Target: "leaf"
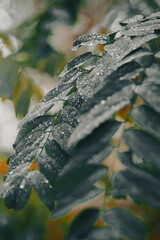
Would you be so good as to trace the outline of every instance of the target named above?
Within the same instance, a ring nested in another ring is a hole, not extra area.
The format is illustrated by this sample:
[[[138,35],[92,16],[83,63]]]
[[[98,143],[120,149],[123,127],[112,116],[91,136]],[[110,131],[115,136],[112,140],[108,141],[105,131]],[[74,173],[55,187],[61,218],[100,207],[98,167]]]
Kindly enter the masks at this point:
[[[59,87],[56,89],[51,90],[30,112],[25,116],[21,122],[20,121],[19,128],[20,128],[25,124],[30,121],[37,117],[42,116],[50,109],[55,105],[60,102],[66,101],[68,97],[66,96],[67,94],[71,89],[72,88],[71,85],[64,85],[60,87]]]
[[[148,21],[146,26],[146,23],[145,25],[141,23],[142,24],[135,25],[133,26],[129,29],[128,30],[124,30],[120,31],[120,33],[126,36],[142,36],[142,37],[147,35],[148,33],[151,34],[151,33],[154,34],[156,30],[159,30],[160,28],[160,24],[151,24],[150,26]]]
[[[69,71],[62,77],[61,78],[59,82],[59,86],[63,86],[65,84],[69,84],[74,83],[77,79],[77,78],[85,71],[77,68],[74,68]]]
[[[2,188],[0,193],[3,197],[8,208],[13,208],[14,210],[18,210],[22,208],[25,205],[29,198],[31,191],[32,186],[36,186],[35,187],[43,201],[49,206],[51,206],[51,205],[50,201],[46,198],[47,194],[45,193],[49,191],[51,186],[50,186],[49,182],[40,172],[36,171],[29,171],[29,166],[30,168],[31,163],[25,163],[27,164],[22,164],[20,165],[15,169],[11,172],[10,172],[5,181]]]
[[[78,111],[80,109],[82,104],[83,104],[84,100],[81,95],[77,92],[72,93],[70,96],[69,94],[68,102],[69,106],[76,108]]]
[[[13,225],[13,221],[10,216],[9,216],[5,213],[1,212],[0,215],[0,234],[2,238],[2,240],[6,240],[5,239],[7,240],[13,236],[13,230],[14,232]]]
[[[138,22],[141,22],[143,20],[144,16],[142,15],[137,15],[133,17],[122,21],[119,23],[123,26],[130,24],[132,24],[130,25],[134,24]]]
[[[135,129],[128,129],[124,134],[123,139],[132,150],[136,152],[139,157],[143,159],[144,163],[148,165],[153,168],[160,170],[159,160],[160,148],[160,142],[158,141],[152,136],[144,131]]]
[[[126,36],[124,36],[120,38],[114,43],[110,45],[106,45],[104,48],[108,53],[109,54],[114,58],[120,60],[122,59],[133,51],[140,47],[145,43],[150,41],[158,37],[158,35],[154,34],[149,34],[149,35],[142,37],[138,40],[135,37],[132,41],[130,37]]]
[[[73,69],[80,67],[82,65],[87,62],[95,56],[90,52],[86,52],[86,53],[80,55],[76,57],[69,62],[67,64],[63,70],[60,74],[59,77],[63,77],[65,75],[70,71]]]
[[[133,84],[128,81],[123,81],[118,84],[120,85],[112,84],[108,89],[104,87],[104,88],[95,95],[94,98],[89,101],[89,110],[82,114],[81,115],[79,119],[80,123],[79,124],[75,129],[68,142],[69,146],[70,146],[77,143],[89,134],[102,123],[110,118],[115,112],[119,110],[123,107],[128,104],[130,99],[132,98],[134,89],[135,88],[134,84]]]
[[[67,143],[68,145],[68,140],[70,136],[73,131],[73,129],[70,125],[65,123],[63,123],[56,125],[52,130],[51,134],[52,134],[54,140],[60,145],[61,149],[65,150],[66,152],[69,151],[68,147]]]
[[[70,169],[61,175],[59,179],[55,182],[54,186],[50,193],[50,198],[55,200],[58,201],[58,206],[54,211],[52,215],[53,218],[59,217],[60,215],[64,214],[69,211],[76,205],[80,203],[96,196],[102,192],[102,189],[100,189],[93,187],[93,184],[99,180],[107,174],[107,169],[106,167],[94,164],[89,164],[91,165],[80,165],[76,167]]]
[[[54,141],[47,141],[44,146],[45,148],[41,153],[37,160],[39,169],[41,173],[43,173],[50,182],[51,183],[58,178],[58,176],[60,172],[61,171],[68,160],[68,156],[60,147],[57,142],[53,140]]]
[[[160,204],[159,200],[160,196],[160,192],[158,191],[160,182],[159,178],[152,174],[144,168],[141,168],[135,165],[132,160],[131,153],[125,152],[118,155],[121,162],[127,166],[127,169],[119,171],[114,173],[113,180],[113,187],[112,192],[113,196],[119,198],[124,197],[130,195],[133,200],[137,203],[140,204],[144,204],[152,208],[160,208]]]
[[[140,47],[134,50],[129,54],[122,60],[124,64],[125,63],[129,62],[134,63],[130,61],[134,60],[138,60],[142,58],[143,61],[142,62],[144,65],[144,58],[148,56],[149,57],[152,59],[153,59],[152,55],[153,56],[152,52],[148,49],[144,47]],[[141,67],[143,66],[141,63]]]
[[[104,44],[110,41],[109,35],[108,37],[106,34],[86,34],[84,35],[83,35],[79,37],[74,41],[72,46],[72,50],[75,51],[80,47],[83,45],[86,46],[91,46],[97,44]]]
[[[26,115],[28,111],[31,97],[33,95],[32,84],[31,82],[28,82],[26,87],[23,89],[22,90],[19,97],[18,98],[16,103],[15,104],[16,115],[20,115],[21,117]]]
[[[72,162],[78,164],[87,162],[92,163],[97,163],[103,161],[110,154],[114,147],[107,143],[115,132],[120,128],[121,122],[115,121],[107,121],[99,126],[98,128],[93,131],[91,135],[88,136],[78,144],[78,145],[71,156]]]
[[[98,217],[99,213],[99,209],[95,208],[87,208],[78,215],[73,221],[70,226],[69,230],[67,234],[66,240],[77,239],[84,239],[86,237],[86,233],[91,229],[93,224],[94,224]]]
[[[154,84],[155,83],[148,84],[150,83],[146,84],[145,83],[143,84],[142,85],[137,87],[135,92],[139,95],[147,102],[148,102],[151,107],[158,112],[160,112],[160,100],[159,95],[160,89],[160,85]]]
[[[118,236],[118,231],[121,235],[123,239],[125,235],[126,236],[130,238],[128,239],[133,239],[141,240],[145,239],[146,234],[145,232],[145,228],[140,219],[136,217],[130,212],[126,210],[119,208],[113,208],[104,212],[103,218],[109,225],[114,226],[114,231],[116,231]]]
[[[14,59],[12,55],[8,57],[4,59],[3,59],[0,65],[0,97],[5,96],[6,96],[11,99],[12,97],[12,93],[13,89],[18,77],[18,65]]]
[[[131,112],[131,117],[136,121],[144,128],[148,131],[155,136],[160,139],[160,115],[150,107],[146,105],[142,105],[138,107],[133,109]]]
[[[70,106],[66,107],[62,109],[58,112],[58,120],[62,123],[66,123],[73,127],[73,128],[77,126],[78,123],[77,118],[78,110],[74,107],[73,107]],[[70,98],[69,101],[70,103]]]
[[[120,240],[122,239],[122,235],[120,231],[112,227],[96,227],[92,228],[92,229],[88,235],[88,240],[106,240],[106,235],[109,240]]]
[[[16,148],[17,144],[21,142],[23,139],[24,138],[34,129],[35,132],[40,130],[42,131],[43,131],[48,128],[48,127],[53,121],[53,116],[41,116],[31,121],[26,123],[19,131],[14,144],[13,147]],[[39,128],[40,126],[40,129]]]

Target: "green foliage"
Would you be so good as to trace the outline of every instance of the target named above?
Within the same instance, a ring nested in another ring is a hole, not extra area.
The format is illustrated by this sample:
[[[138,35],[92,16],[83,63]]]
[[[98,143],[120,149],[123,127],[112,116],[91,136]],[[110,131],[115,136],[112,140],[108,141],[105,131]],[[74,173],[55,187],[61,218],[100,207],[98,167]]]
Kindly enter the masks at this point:
[[[160,146],[159,124],[160,114],[160,100],[159,95],[160,85],[159,78],[160,72],[159,68],[160,48],[159,44],[160,28],[160,11],[149,16],[137,15],[130,19],[120,22],[121,28],[112,34],[94,34],[84,35],[75,40],[73,44],[73,51],[82,46],[92,46],[103,43],[105,51],[101,54],[94,55],[90,52],[80,55],[69,62],[59,76],[59,84],[57,88],[53,89],[24,117],[19,126],[20,130],[14,145],[15,153],[10,159],[9,166],[1,192],[7,206],[16,210],[22,209],[28,200],[33,186],[39,196],[52,213],[52,218],[56,218],[69,212],[74,207],[81,203],[94,198],[103,192],[104,196],[104,205],[101,209],[89,208],[79,214],[71,224],[65,239],[88,239],[99,240],[107,239],[120,240],[126,238],[144,240],[149,231],[145,219],[136,215],[135,209],[110,208],[106,207],[109,198],[120,199],[129,197],[138,205],[153,209],[160,209],[160,196],[159,188],[160,180],[160,166],[159,162]],[[103,166],[107,163],[107,158],[114,150],[116,154],[110,167]],[[123,169],[113,171],[114,165],[119,161],[123,164]],[[99,218],[103,219],[104,225],[97,228],[95,223]],[[125,117],[120,114],[123,109],[128,106],[129,110]],[[37,163],[37,169],[32,169],[33,161]],[[46,115],[50,109],[54,110],[52,114]],[[124,150],[121,145],[125,145]]]
[[[43,97],[40,91],[35,84],[33,79],[26,74],[26,68],[30,67],[35,69],[42,73],[46,73],[53,77],[58,74],[62,67],[60,65],[64,66],[65,57],[63,53],[54,49],[49,42],[49,38],[53,33],[54,25],[56,21],[60,22],[64,22],[69,24],[73,24],[76,20],[77,15],[80,7],[83,1],[79,0],[73,5],[71,0],[67,1],[44,1],[44,5],[42,9],[35,13],[32,17],[10,32],[0,33],[0,38],[6,48],[10,50],[10,54],[8,58],[1,57],[1,50],[0,53],[0,96],[4,97],[4,99],[8,98],[12,100],[14,104],[16,112],[16,115],[22,117],[26,115],[28,111],[31,97],[35,97],[39,101]],[[14,42],[11,38],[15,38],[18,42],[16,48]]]

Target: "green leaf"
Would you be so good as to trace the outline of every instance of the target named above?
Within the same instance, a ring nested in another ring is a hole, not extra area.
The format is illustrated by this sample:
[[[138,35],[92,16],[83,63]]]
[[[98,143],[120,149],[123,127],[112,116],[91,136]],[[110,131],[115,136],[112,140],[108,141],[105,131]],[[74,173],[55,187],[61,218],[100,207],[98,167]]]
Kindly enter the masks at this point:
[[[69,141],[69,145],[71,145],[78,142],[88,135],[92,133],[92,131],[105,121],[107,120],[117,111],[128,104],[130,99],[132,98],[135,85],[128,81],[122,81],[117,85],[113,83],[111,86],[107,86],[110,88],[104,88],[95,95],[94,98],[90,99],[89,103],[87,107],[88,108],[86,112],[82,114],[81,115],[79,119],[80,121],[79,125],[76,128],[71,136]]]
[[[12,97],[12,92],[18,77],[18,65],[15,60],[13,56],[12,55],[2,60],[0,66],[0,97],[5,96],[6,96],[11,99]]]
[[[31,165],[31,163],[27,163],[19,165],[16,169],[15,169],[11,171],[10,172],[7,177],[3,186],[0,193],[3,197],[8,208],[13,208],[14,210],[18,210],[24,207],[28,200],[30,195],[32,186],[34,186],[36,189],[40,197],[49,207],[51,207],[53,203],[51,203],[49,199],[46,196],[51,187],[48,180],[38,171],[30,171],[29,169]]]
[[[69,62],[67,64],[63,70],[60,74],[59,77],[63,77],[65,75],[70,71],[73,69],[80,67],[82,65],[87,62],[95,56],[90,52],[86,52],[86,53],[80,55],[76,57]]]
[[[25,124],[30,121],[37,117],[42,116],[50,109],[55,105],[56,105],[60,102],[63,102],[65,98],[66,101],[68,97],[66,96],[69,91],[70,91],[72,87],[69,85],[65,85],[52,90],[47,94],[45,96],[29,113],[25,116],[21,122],[20,121],[19,128],[20,128]]]
[[[106,240],[106,235],[109,240],[120,240],[122,239],[122,235],[121,232],[113,227],[109,227],[111,226],[107,227],[94,227],[87,236],[88,236],[87,240]]]
[[[66,123],[70,125],[70,126],[74,128],[76,127],[78,123],[77,118],[78,110],[76,109],[76,105],[75,107],[69,106],[68,107],[66,107],[62,109],[58,112],[58,120],[62,123]],[[70,98],[69,100],[69,104],[70,106]]]
[[[138,23],[142,21],[144,17],[143,15],[137,15],[133,17],[122,21],[119,23],[123,25],[122,26],[130,24],[130,25],[134,24],[138,22]]]
[[[139,204],[144,204],[152,208],[160,208],[160,204],[159,200],[160,196],[159,188],[160,180],[156,177],[157,176],[152,174],[144,168],[141,168],[134,164],[132,160],[132,157],[130,152],[125,152],[118,155],[121,162],[127,166],[127,169],[119,171],[114,173],[113,182],[113,186],[112,193],[114,197],[119,197],[117,198],[125,197],[129,195],[130,195],[135,202]]]
[[[136,88],[136,93],[140,96],[147,102],[148,102],[151,107],[158,112],[160,112],[160,100],[159,95],[160,89],[160,85],[152,83],[151,84],[147,83],[145,85],[145,83],[140,86]]]
[[[110,37],[105,34],[87,34],[83,35],[79,37],[73,42],[72,49],[74,51],[76,51],[79,47],[84,46],[91,46],[97,44],[104,44],[108,42],[110,42]]]
[[[160,114],[159,114],[150,107],[146,105],[142,105],[138,107],[133,109],[131,112],[131,117],[140,124],[143,128],[156,137],[160,139]]]
[[[145,234],[145,229],[143,224],[140,220],[140,219],[136,217],[130,212],[126,210],[119,208],[113,208],[104,212],[103,218],[109,225],[114,226],[114,230],[121,233],[122,238],[124,238],[126,236],[133,240],[138,239],[136,240],[141,240],[145,239],[146,233]]]
[[[61,173],[60,177],[55,183],[50,193],[50,198],[54,199],[54,200],[58,201],[58,206],[54,211],[52,215],[53,219],[67,212],[73,208],[76,204],[80,203],[96,196],[102,192],[102,189],[100,189],[93,187],[94,182],[95,183],[107,174],[107,169],[106,167],[94,164],[89,164],[91,165],[80,165],[76,167],[72,168]]]
[[[149,134],[143,131],[134,129],[128,129],[124,134],[123,139],[126,143],[131,149],[132,150],[136,152],[139,157],[143,159],[144,163],[149,166],[158,170],[160,170],[159,160],[160,150],[160,142],[158,141],[153,137]]]
[[[113,135],[119,128],[121,124],[121,122],[115,121],[107,121],[94,130],[92,134],[88,136],[78,144],[78,145],[71,157],[72,161],[72,162],[79,163],[87,162],[92,163],[97,163],[103,161],[113,149],[113,147],[107,143]]]
[[[120,61],[122,59],[132,52],[133,51],[140,47],[145,43],[150,41],[156,38],[158,38],[158,35],[154,34],[149,34],[143,37],[138,40],[135,37],[132,41],[130,37],[126,36],[124,36],[120,38],[114,43],[110,45],[106,45],[104,48],[107,52],[109,54],[114,58]]]
[[[81,212],[73,221],[70,226],[69,230],[67,234],[66,240],[77,239],[84,239],[86,237],[86,233],[91,229],[93,224],[94,224],[98,217],[99,213],[99,209],[97,208],[88,208]]]

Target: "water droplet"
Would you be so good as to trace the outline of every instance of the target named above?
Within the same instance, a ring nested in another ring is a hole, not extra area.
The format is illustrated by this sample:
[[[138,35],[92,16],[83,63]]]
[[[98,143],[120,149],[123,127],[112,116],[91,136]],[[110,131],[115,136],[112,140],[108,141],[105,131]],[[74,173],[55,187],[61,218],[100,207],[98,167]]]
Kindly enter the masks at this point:
[[[21,188],[19,189],[23,189],[25,186],[25,180],[23,180],[20,185],[19,187]]]

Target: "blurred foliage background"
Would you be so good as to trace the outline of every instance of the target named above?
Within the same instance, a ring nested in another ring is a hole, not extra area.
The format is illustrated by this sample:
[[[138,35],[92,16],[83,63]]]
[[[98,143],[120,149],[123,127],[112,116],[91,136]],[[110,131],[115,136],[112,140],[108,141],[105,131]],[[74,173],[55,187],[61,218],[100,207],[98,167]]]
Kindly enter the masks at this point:
[[[3,181],[3,177],[7,170],[7,161],[12,152],[12,145],[16,136],[16,130],[18,123],[27,113],[49,90],[57,85],[57,76],[68,61],[77,55],[86,51],[86,47],[82,48],[75,53],[70,50],[74,39],[80,35],[87,33],[106,33],[114,31],[120,28],[119,22],[136,14],[141,14],[148,15],[159,10],[160,6],[159,0],[54,0],[1,0],[0,3],[0,188]],[[69,214],[54,221],[50,220],[50,212],[37,196],[33,188],[30,200],[22,211],[15,212],[7,209],[2,199],[0,199],[0,240],[5,240],[9,239],[16,240],[49,240],[54,239],[59,240],[63,239],[67,230],[67,226],[80,210],[87,207],[82,205]],[[100,198],[86,204],[89,206],[101,206]],[[124,202],[121,200],[110,203],[111,207],[116,206],[123,206]],[[159,240],[158,236],[153,230],[152,235],[148,237],[148,240]],[[91,48],[92,51],[103,52],[103,48],[99,46],[95,49]],[[150,216],[157,216],[151,211]],[[157,221],[157,219],[153,219],[152,224]],[[135,208],[133,204],[129,207]]]

